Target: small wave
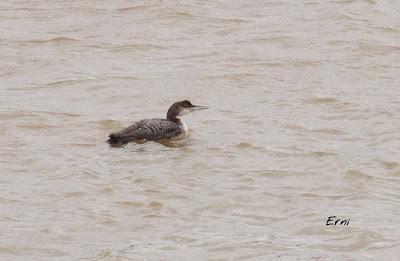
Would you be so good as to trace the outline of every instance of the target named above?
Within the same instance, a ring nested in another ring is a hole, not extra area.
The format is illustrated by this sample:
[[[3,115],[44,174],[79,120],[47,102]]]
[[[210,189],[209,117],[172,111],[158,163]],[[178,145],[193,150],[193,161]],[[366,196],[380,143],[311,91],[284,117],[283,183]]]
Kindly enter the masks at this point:
[[[152,202],[148,204],[147,207],[148,207],[155,210],[159,210],[163,208],[163,205],[161,203],[157,202]]]
[[[145,204],[141,202],[131,201],[119,201],[121,202],[116,202],[118,205],[124,208],[136,208],[134,209],[141,207],[145,206],[143,205]]]
[[[54,125],[46,124],[42,122],[25,122],[27,123],[19,124],[16,126],[17,128],[33,130],[38,129],[55,129],[60,126]]]
[[[255,173],[259,176],[277,177],[281,178],[285,178],[289,176],[301,176],[313,174],[312,172],[293,171],[280,170],[276,169],[269,169],[265,170],[258,171]]]
[[[253,144],[246,142],[241,142],[237,144],[236,143],[235,147],[241,150],[246,150],[251,149],[261,151],[265,151],[265,149],[263,147],[257,146]]]
[[[398,168],[400,165],[398,162],[390,161],[382,161],[381,163],[385,168],[390,170]]]
[[[329,97],[313,97],[308,99],[302,100],[306,103],[319,105],[317,104],[330,104],[338,102],[338,99]]]
[[[346,133],[347,132],[337,129],[321,128],[322,129],[316,129],[311,131],[314,132],[320,133],[324,134],[337,135],[345,135]]]
[[[333,156],[337,156],[337,154],[331,152],[315,151],[316,152],[311,152],[309,155],[317,157],[322,157]]]
[[[5,120],[9,119],[24,118],[34,118],[41,117],[44,115],[54,116],[53,115],[59,116],[76,117],[80,116],[79,114],[75,114],[62,112],[55,112],[37,111],[15,111],[11,112],[6,112],[0,113],[0,119],[4,119]]]
[[[75,84],[80,84],[97,79],[95,78],[88,78],[86,79],[71,79],[54,81],[42,84],[38,84],[33,86],[30,86],[26,88],[19,88],[19,90],[26,90],[37,89],[59,87],[70,86]]]
[[[142,5],[138,6],[133,6],[127,7],[116,9],[116,11],[121,12],[127,12],[134,11],[146,8],[146,7],[150,7],[147,5]]]
[[[0,202],[3,203],[12,203],[15,204],[13,203],[23,202],[20,200],[13,199],[9,198],[6,198],[0,197]]]
[[[307,132],[324,134],[335,135],[343,135],[347,134],[345,131],[338,129],[325,128],[315,129],[308,129],[304,127],[298,125],[292,124],[287,124],[283,126],[291,130],[303,132]]]
[[[101,120],[97,122],[100,126],[103,129],[107,129],[105,130],[109,129],[119,127],[120,125],[118,121],[108,119],[106,120]]]
[[[336,245],[328,244],[322,244],[311,246],[309,248],[317,249],[321,249],[329,251],[341,252],[346,251],[352,252],[368,248],[375,247],[378,245],[382,246],[379,248],[387,248],[387,247],[395,244],[398,245],[397,243],[384,239],[381,234],[366,230],[368,231],[362,231],[361,233],[353,234],[351,238],[347,237],[343,238],[338,238],[337,240],[338,242],[343,241],[343,245],[334,244]],[[332,228],[331,232],[335,231],[337,234],[344,233],[345,230],[340,230]],[[326,234],[327,230],[323,229],[323,234]]]
[[[168,48],[164,45],[145,43],[147,44],[132,44],[116,46],[110,47],[109,50],[113,52],[135,51],[151,51],[164,50]]]
[[[36,44],[51,43],[55,43],[59,44],[66,43],[79,42],[80,40],[72,38],[66,37],[56,37],[54,38],[42,40],[41,39],[35,40],[31,40],[21,42],[23,43],[31,43]]]
[[[68,198],[82,197],[87,195],[87,193],[86,192],[82,192],[78,191],[76,192],[71,192],[65,193],[64,192],[63,197]]]
[[[369,179],[373,178],[369,175],[361,171],[353,169],[346,171],[346,177],[349,178],[360,180],[361,179]]]

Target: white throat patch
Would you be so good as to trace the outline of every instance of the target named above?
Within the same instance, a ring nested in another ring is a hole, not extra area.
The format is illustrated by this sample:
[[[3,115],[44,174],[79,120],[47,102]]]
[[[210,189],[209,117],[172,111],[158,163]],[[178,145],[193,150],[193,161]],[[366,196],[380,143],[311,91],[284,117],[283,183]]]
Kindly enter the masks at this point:
[[[179,112],[178,116],[182,116],[187,114],[193,111],[189,108],[184,108]]]

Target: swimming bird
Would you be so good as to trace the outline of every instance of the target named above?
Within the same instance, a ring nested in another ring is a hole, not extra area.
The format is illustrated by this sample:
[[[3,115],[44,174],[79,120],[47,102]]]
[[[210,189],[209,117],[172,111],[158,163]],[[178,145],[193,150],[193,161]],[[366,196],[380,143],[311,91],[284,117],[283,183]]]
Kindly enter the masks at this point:
[[[118,132],[113,133],[109,135],[109,139],[106,141],[112,146],[120,146],[132,141],[150,140],[154,141],[164,139],[180,139],[188,136],[188,127],[179,117],[191,112],[209,108],[206,106],[193,105],[189,100],[186,100],[173,103],[168,110],[166,119],[144,119],[136,122]]]

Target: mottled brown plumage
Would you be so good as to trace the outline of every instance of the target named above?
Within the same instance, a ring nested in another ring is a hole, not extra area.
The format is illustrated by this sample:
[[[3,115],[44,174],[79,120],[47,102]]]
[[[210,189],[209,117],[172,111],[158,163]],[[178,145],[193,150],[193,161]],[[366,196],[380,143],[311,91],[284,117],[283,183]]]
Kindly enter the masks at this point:
[[[205,109],[208,107],[193,105],[188,99],[183,101],[177,102],[170,106],[169,110],[168,110],[166,119],[146,119],[135,122],[128,127],[121,130],[121,131],[110,134],[107,142],[113,146],[120,146],[132,141],[147,140],[174,139],[184,137],[188,135],[188,127],[183,123],[179,117],[193,111],[198,110]]]

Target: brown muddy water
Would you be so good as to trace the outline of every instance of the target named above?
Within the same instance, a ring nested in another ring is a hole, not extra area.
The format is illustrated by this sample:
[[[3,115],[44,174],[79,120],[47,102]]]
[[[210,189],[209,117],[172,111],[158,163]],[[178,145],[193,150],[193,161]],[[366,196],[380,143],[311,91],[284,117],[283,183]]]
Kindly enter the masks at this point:
[[[9,0],[0,2],[0,152],[1,156],[0,219],[0,260],[378,260],[399,260],[400,250],[400,2],[392,0],[252,1],[45,1]],[[171,103],[184,99],[210,106],[209,110],[191,114],[183,117],[190,129],[189,138],[165,145],[152,142],[128,145],[123,148],[111,148],[104,142],[109,133],[142,118],[163,117]],[[325,225],[330,215],[350,221],[348,225]]]

